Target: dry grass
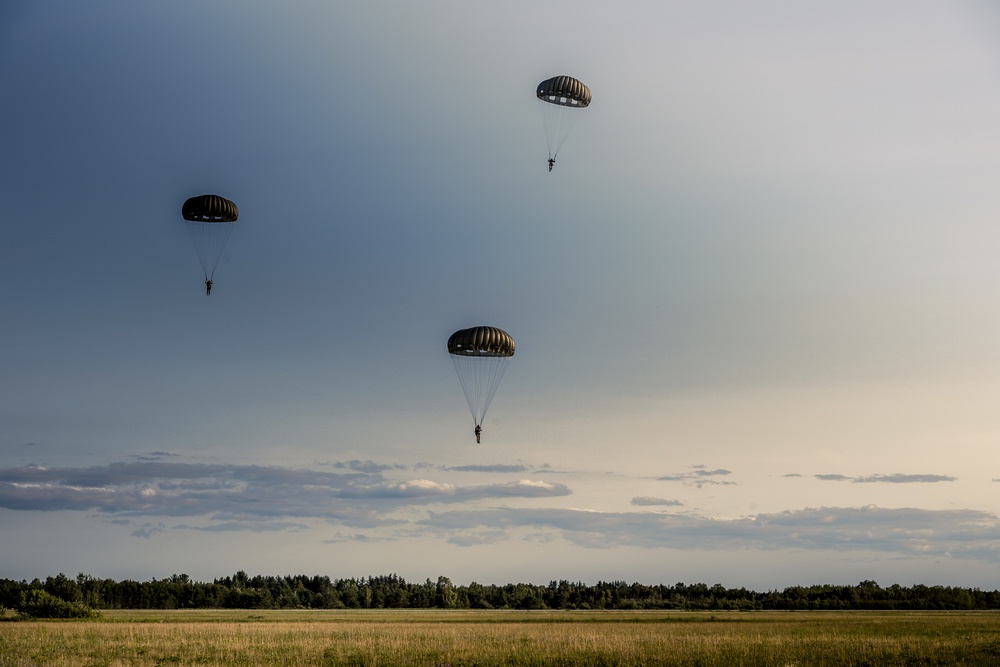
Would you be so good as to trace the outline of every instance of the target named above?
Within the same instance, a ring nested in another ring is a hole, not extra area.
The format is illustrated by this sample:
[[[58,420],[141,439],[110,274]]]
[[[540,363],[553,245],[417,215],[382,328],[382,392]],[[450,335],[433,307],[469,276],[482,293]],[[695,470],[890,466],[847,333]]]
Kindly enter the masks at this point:
[[[358,665],[505,666],[526,665],[642,666],[665,665],[1000,665],[1000,615],[993,613],[716,613],[632,612],[345,611],[213,611],[106,612],[96,621],[0,623],[0,667],[210,665],[241,666]]]

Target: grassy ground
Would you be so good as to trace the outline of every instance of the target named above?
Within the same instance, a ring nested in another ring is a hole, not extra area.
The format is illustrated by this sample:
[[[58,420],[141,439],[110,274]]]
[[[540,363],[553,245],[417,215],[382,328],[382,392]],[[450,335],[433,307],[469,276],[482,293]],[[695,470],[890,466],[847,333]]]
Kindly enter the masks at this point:
[[[622,666],[685,665],[695,666],[771,665],[775,666],[948,665],[1000,666],[1000,614],[961,612],[938,613],[826,612],[762,613],[431,611],[284,611],[202,610],[194,611],[105,611],[98,620],[54,622],[42,621],[0,623],[0,667],[212,665],[239,666],[359,665],[498,666],[545,665]]]

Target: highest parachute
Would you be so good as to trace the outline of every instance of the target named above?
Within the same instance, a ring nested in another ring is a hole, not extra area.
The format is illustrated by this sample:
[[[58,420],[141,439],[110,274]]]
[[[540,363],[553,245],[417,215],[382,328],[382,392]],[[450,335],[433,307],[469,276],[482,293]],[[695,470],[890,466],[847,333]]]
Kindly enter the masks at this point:
[[[207,194],[186,199],[182,207],[182,215],[195,247],[204,272],[206,295],[210,295],[213,283],[214,273],[239,214],[239,210],[235,203],[218,195]]]
[[[556,157],[563,143],[578,119],[581,111],[590,105],[592,97],[589,87],[577,79],[566,75],[561,75],[545,80],[538,84],[536,92],[549,151],[548,165],[550,173],[554,166]]]
[[[449,337],[447,347],[464,392],[475,423],[476,442],[480,442],[482,421],[511,359],[515,351],[515,344],[513,338],[503,330],[490,326],[480,326],[457,331]]]

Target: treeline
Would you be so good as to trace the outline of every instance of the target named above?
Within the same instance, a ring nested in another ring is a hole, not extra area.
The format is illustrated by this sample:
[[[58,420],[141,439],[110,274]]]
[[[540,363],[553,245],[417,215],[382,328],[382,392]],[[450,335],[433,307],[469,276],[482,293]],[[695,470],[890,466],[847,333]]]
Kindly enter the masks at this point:
[[[870,580],[851,586],[823,585],[799,586],[765,592],[702,584],[647,585],[620,581],[602,582],[592,585],[562,580],[543,585],[524,584],[488,585],[479,584],[455,585],[445,576],[415,584],[393,575],[355,579],[331,579],[326,576],[249,576],[242,571],[209,583],[193,581],[185,573],[160,580],[142,581],[102,579],[80,573],[75,579],[62,574],[42,580],[24,581],[0,579],[0,607],[17,609],[27,599],[39,600],[39,591],[71,605],[92,609],[195,609],[200,608],[289,609],[459,608],[463,609],[746,610],[970,610],[1000,609],[1000,591],[925,585],[882,587]]]

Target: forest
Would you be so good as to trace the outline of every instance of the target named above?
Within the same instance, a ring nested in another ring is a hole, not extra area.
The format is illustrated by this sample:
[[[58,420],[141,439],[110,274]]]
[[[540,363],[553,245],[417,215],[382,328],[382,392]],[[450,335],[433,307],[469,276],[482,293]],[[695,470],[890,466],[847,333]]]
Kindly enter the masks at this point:
[[[94,610],[127,609],[430,609],[468,609],[735,610],[1000,610],[1000,591],[983,591],[977,588],[920,585],[883,587],[871,580],[852,585],[809,585],[762,592],[700,583],[693,584],[651,585],[613,581],[589,584],[560,580],[541,585],[523,583],[499,585],[473,583],[455,586],[446,575],[413,584],[394,574],[364,578],[333,579],[317,575],[251,576],[240,570],[236,574],[206,582],[193,581],[186,573],[147,581],[102,579],[81,573],[74,578],[61,574],[31,581],[0,579],[0,606],[34,617],[68,617],[89,615]]]

